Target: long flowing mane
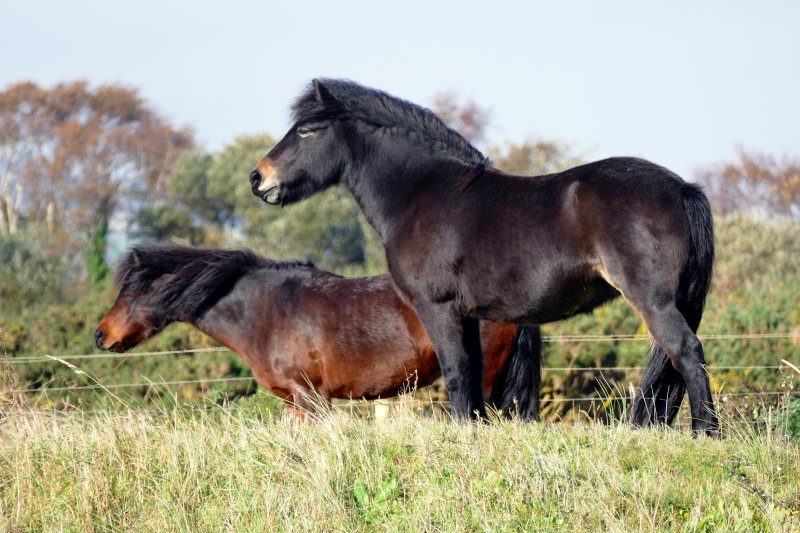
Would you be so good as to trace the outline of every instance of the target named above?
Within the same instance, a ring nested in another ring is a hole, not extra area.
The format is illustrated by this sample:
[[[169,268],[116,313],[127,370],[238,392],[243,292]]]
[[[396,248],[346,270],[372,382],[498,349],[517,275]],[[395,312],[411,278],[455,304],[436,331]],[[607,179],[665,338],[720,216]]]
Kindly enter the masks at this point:
[[[300,268],[314,268],[312,263],[300,261],[273,261],[260,256],[249,250],[215,250],[172,245],[146,245],[133,248],[121,261],[116,272],[115,281],[122,295],[131,296],[147,293],[153,304],[157,305],[173,319],[198,320],[208,308],[229,292],[241,277],[254,269],[263,268],[278,270],[288,270]],[[172,275],[168,281],[154,285],[154,281],[165,275]]]
[[[355,119],[385,128],[397,128],[417,134],[439,144],[446,150],[468,163],[480,164],[486,162],[485,156],[468,142],[462,135],[446,126],[444,122],[430,110],[375,89],[369,88],[352,81],[337,79],[320,79],[319,81],[336,100],[339,105],[323,104],[317,99],[313,85],[309,86],[295,101],[292,107],[292,115],[295,122],[337,119]]]

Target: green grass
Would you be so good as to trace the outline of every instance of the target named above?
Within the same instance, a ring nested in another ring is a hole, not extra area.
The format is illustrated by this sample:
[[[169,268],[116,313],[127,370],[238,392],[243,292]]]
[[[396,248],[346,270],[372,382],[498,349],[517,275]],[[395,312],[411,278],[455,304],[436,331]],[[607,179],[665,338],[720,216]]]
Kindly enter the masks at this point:
[[[254,531],[277,530],[340,531],[437,530],[633,531],[800,530],[800,446],[773,432],[761,434],[729,421],[724,439],[693,438],[689,432],[669,430],[633,430],[626,426],[574,426],[509,422],[463,425],[427,418],[402,410],[385,422],[374,422],[336,412],[308,425],[280,417],[255,416],[220,409],[209,413],[164,412],[157,415],[137,413],[91,416],[84,413],[49,414],[26,411],[6,411],[0,426],[0,530]]]

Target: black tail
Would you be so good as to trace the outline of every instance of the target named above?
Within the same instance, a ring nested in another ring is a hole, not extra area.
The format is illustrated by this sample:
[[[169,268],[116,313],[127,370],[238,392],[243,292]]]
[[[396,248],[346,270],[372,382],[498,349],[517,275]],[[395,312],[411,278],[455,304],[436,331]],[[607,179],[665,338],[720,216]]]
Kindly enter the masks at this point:
[[[706,296],[711,284],[714,255],[714,238],[712,213],[707,198],[699,187],[693,184],[683,184],[683,206],[688,219],[690,232],[690,246],[688,259],[681,274],[676,303],[693,332],[697,331],[702,317]],[[650,425],[654,423],[671,424],[676,416],[685,393],[685,384],[681,375],[672,365],[667,355],[660,347],[652,345],[650,362],[630,410],[630,421],[636,425]]]
[[[541,382],[541,334],[539,326],[531,325],[520,328],[516,344],[512,352],[506,361],[493,386],[490,403],[506,417],[518,417],[523,420],[539,420],[539,393]]]
[[[689,258],[682,274],[677,304],[679,309],[686,319],[692,331],[697,332],[703,313],[706,297],[710,287],[713,271],[714,253],[714,240],[713,219],[709,202],[699,186],[692,184],[685,184],[683,204],[689,221],[691,236],[691,244]]]

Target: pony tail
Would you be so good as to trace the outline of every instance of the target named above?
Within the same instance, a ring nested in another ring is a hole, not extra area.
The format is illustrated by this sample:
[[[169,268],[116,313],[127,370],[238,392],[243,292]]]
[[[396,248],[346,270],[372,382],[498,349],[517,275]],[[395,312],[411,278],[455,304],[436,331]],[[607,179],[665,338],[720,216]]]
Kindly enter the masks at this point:
[[[541,382],[541,332],[538,325],[527,325],[520,328],[514,348],[506,361],[493,386],[490,403],[508,418],[518,417],[522,420],[539,420],[539,393]]]
[[[689,256],[681,276],[678,298],[676,303],[678,308],[684,316],[693,332],[697,332],[703,314],[706,297],[711,285],[715,248],[712,212],[707,198],[699,186],[686,183],[683,189],[683,202],[690,229],[690,241]]]

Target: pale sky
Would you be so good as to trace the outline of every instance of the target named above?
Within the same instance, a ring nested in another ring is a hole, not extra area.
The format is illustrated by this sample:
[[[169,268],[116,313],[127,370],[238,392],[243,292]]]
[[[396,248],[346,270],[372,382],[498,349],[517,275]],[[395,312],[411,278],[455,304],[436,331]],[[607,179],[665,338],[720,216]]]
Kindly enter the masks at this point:
[[[241,133],[267,132],[280,137],[288,125],[288,104],[314,76],[346,77],[427,106],[435,92],[449,88],[492,110],[493,124],[487,139],[494,144],[540,137],[569,141],[590,160],[616,154],[646,157],[689,178],[697,167],[732,158],[736,145],[776,154],[800,155],[800,3],[787,1],[629,2],[612,1],[506,2],[446,2],[407,0],[400,2],[308,1],[260,2],[150,1],[0,1],[0,88],[27,78],[42,84],[85,78],[94,83],[117,82],[139,88],[146,99],[175,124],[192,126],[202,144],[215,151]]]

